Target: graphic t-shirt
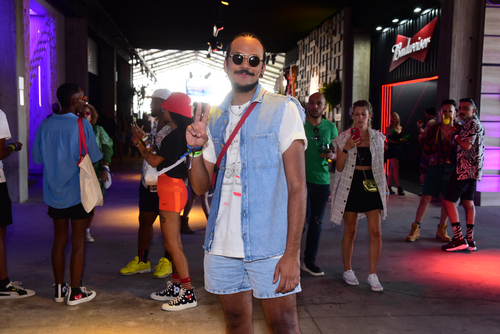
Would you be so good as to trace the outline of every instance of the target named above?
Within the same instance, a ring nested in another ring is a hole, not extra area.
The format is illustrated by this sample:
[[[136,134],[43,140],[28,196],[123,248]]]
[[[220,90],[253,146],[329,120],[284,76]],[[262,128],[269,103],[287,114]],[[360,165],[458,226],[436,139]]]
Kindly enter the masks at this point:
[[[226,163],[223,183],[221,189],[221,195],[214,235],[212,246],[210,254],[238,258],[244,258],[244,249],[243,240],[241,234],[241,181],[240,177],[241,169],[241,163],[239,150],[240,134],[239,131],[226,152]],[[286,106],[279,134],[280,150],[281,154],[287,150],[294,140],[303,140],[307,144],[302,121],[299,111],[293,102],[288,102]],[[229,122],[224,135],[224,139],[227,140],[236,126],[242,115],[249,105],[250,101],[242,106],[231,106],[229,116]],[[209,139],[204,148],[203,153],[204,159],[215,164],[218,157],[216,156],[213,144],[209,131],[208,132]]]

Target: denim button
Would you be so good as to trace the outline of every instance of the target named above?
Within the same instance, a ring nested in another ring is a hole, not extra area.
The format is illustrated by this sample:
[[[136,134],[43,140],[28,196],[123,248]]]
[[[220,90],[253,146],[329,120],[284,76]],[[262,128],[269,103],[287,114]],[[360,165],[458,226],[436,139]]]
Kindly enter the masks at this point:
[[[224,147],[224,145],[222,144],[219,146]]]
[[[224,121],[224,124],[227,124],[227,121]]]

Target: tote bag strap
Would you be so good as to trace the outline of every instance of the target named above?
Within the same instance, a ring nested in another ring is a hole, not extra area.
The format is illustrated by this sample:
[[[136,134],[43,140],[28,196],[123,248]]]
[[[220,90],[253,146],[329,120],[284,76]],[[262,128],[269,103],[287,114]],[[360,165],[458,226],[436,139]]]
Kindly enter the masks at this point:
[[[85,135],[83,127],[83,118],[79,117],[78,119],[79,133],[79,145],[80,155],[82,155],[84,154],[81,154],[82,148],[85,150],[85,154],[84,155],[88,155],[88,151],[86,143]]]

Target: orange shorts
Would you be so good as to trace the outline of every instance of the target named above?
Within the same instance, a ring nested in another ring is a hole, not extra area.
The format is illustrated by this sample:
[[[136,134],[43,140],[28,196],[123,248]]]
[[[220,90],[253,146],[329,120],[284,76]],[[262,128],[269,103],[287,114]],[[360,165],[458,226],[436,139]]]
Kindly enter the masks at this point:
[[[159,210],[169,211],[176,212],[181,212],[187,203],[188,195],[187,189],[185,184],[183,180],[169,177],[165,174],[163,174],[158,177],[157,191],[159,198]]]

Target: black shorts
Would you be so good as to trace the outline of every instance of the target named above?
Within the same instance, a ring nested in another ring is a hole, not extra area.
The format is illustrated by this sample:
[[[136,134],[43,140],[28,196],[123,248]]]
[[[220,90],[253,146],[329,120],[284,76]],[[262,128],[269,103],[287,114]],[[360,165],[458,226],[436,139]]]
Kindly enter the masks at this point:
[[[0,227],[4,227],[12,224],[12,207],[11,202],[8,191],[7,184],[8,183],[4,182],[0,184]]]
[[[469,200],[473,201],[476,189],[477,180],[471,179],[461,180],[457,180],[456,169],[454,169],[450,177],[450,179],[446,193],[444,197],[445,200],[456,203],[460,197],[461,200]]]
[[[54,208],[50,206],[48,208],[48,215],[53,219],[63,219],[80,220],[88,218],[94,214],[94,210],[88,213],[86,212],[81,203],[76,205],[68,208],[58,209]]]
[[[355,170],[353,175],[353,179],[351,185],[347,201],[344,211],[350,212],[354,212],[363,213],[379,209],[382,210],[383,208],[383,204],[379,192],[368,192],[364,190],[363,181],[365,178],[365,173],[367,179],[373,179],[373,174],[371,170],[366,170],[364,174],[362,170]]]
[[[140,212],[155,212],[159,215],[159,198],[157,192],[152,192],[147,188],[143,186],[142,181],[140,182],[139,191],[139,208]]]

